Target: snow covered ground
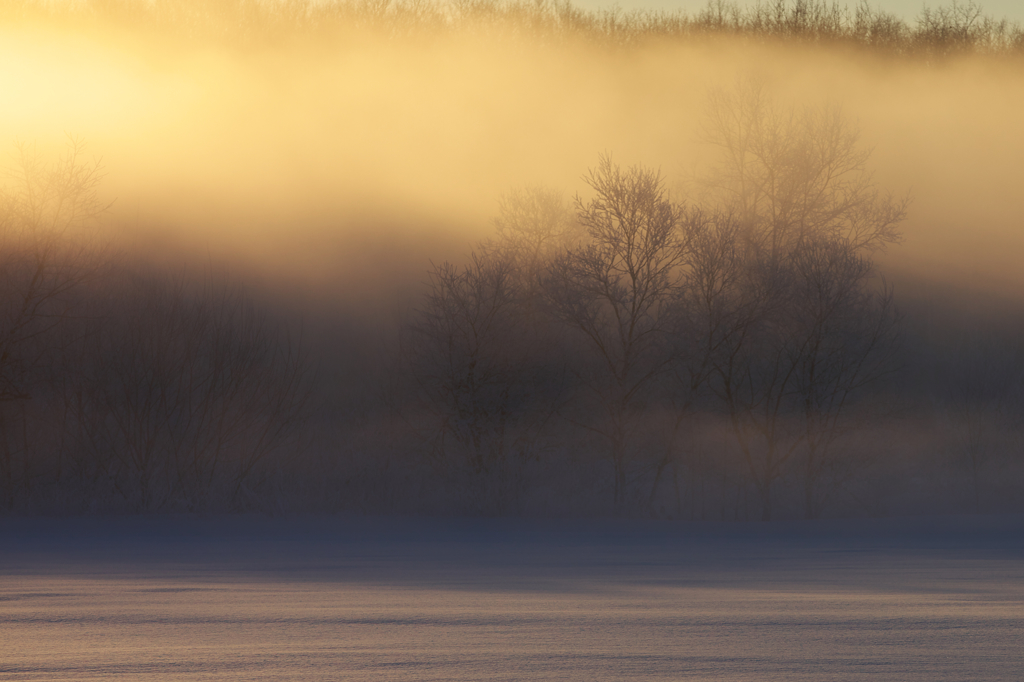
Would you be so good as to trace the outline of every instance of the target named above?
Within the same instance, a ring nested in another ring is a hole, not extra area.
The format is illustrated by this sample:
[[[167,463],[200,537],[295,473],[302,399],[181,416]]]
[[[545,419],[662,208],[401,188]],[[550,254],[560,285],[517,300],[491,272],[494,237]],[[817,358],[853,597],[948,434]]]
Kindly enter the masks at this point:
[[[1024,680],[1024,515],[770,524],[683,524],[663,522],[324,518],[181,517],[0,520],[0,680],[636,680]]]

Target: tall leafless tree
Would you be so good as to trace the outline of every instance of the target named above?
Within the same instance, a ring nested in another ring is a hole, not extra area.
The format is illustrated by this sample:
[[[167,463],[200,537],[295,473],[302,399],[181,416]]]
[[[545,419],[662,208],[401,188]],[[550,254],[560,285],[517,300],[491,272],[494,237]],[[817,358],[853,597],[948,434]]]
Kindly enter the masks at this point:
[[[428,291],[407,341],[417,384],[424,397],[423,405],[435,415],[436,430],[432,438],[434,457],[446,462],[457,448],[465,453],[467,465],[479,474],[503,463],[508,445],[506,438],[515,381],[515,318],[518,295],[512,261],[474,253],[471,263],[463,268],[446,262],[429,272]]]
[[[621,509],[625,501],[632,432],[638,412],[655,377],[665,369],[670,358],[666,336],[673,298],[679,289],[689,236],[684,211],[669,200],[659,172],[639,166],[622,169],[607,155],[583,178],[595,194],[588,202],[577,196],[576,204],[578,219],[589,235],[589,243],[568,250],[553,261],[545,279],[545,293],[555,317],[578,334],[587,361],[576,364],[575,373],[597,404],[591,419],[576,420],[583,426],[605,439],[613,469],[613,496],[616,507]]]
[[[50,164],[30,145],[18,145],[13,166],[5,172],[0,189],[0,475],[8,507],[14,504],[15,489],[26,476],[24,403],[30,399],[59,342],[56,330],[71,317],[75,290],[90,277],[96,266],[87,229],[108,207],[99,201],[97,189],[103,174],[99,161],[86,161],[84,144],[72,139],[63,155]]]
[[[713,386],[727,408],[744,461],[762,503],[762,519],[772,518],[772,484],[786,474],[798,452],[805,454],[804,478],[806,514],[813,516],[821,510],[814,492],[820,485],[829,448],[842,431],[839,424],[848,407],[851,395],[881,373],[895,337],[892,293],[888,288],[873,289],[871,253],[899,240],[898,226],[905,216],[908,199],[897,200],[879,191],[866,167],[870,152],[860,147],[858,135],[835,106],[780,111],[760,81],[747,80],[734,93],[715,93],[711,99],[706,137],[721,149],[723,161],[708,180],[712,193],[739,223],[729,242],[734,258],[728,295],[721,295],[732,326],[714,356]]]
[[[737,221],[728,213],[692,209],[688,212],[689,240],[680,287],[673,298],[668,328],[672,355],[669,367],[669,383],[668,398],[674,416],[661,458],[657,465],[651,489],[649,504],[654,504],[660,484],[669,468],[679,466],[680,450],[686,451],[684,425],[702,409],[710,409],[703,396],[721,350],[744,330],[740,322],[749,312],[741,307],[737,309],[739,280],[741,273]],[[678,467],[673,475],[678,480]]]
[[[567,247],[580,233],[573,213],[560,194],[539,186],[511,191],[500,200],[496,237],[480,244],[463,267],[446,262],[429,270],[426,294],[405,329],[401,357],[414,384],[415,406],[424,441],[431,443],[430,456],[436,469],[454,477],[461,470],[474,478],[460,494],[481,500],[475,507],[500,512],[516,501],[525,465],[539,458],[538,437],[554,413],[561,389],[559,372],[551,368],[558,349],[540,305],[540,276],[556,253]]]
[[[803,404],[803,434],[801,471],[806,518],[818,518],[829,495],[852,473],[833,448],[837,440],[852,428],[847,408],[857,392],[894,369],[893,360],[898,341],[898,317],[891,287],[872,284],[873,268],[871,262],[844,242],[826,239],[820,242],[807,242],[794,254],[796,281],[793,322],[800,345],[793,348],[796,365],[794,392],[797,402]]]

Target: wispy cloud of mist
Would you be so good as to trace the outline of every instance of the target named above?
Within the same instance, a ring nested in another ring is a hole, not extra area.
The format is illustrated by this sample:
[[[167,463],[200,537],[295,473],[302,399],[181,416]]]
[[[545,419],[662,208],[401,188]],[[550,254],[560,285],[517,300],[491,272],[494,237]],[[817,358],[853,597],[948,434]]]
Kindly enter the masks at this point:
[[[837,238],[812,253],[793,241],[790,264],[833,264],[852,288],[843,352],[871,359],[871,392],[846,418],[853,433],[827,460],[793,455],[808,421],[791,385],[764,394],[793,404],[777,425],[790,437],[789,468],[767,471],[783,496],[815,513],[814,485],[853,482],[846,509],[918,509],[934,501],[970,467],[964,508],[982,509],[987,485],[1011,505],[1017,461],[1018,350],[1024,228],[1024,135],[1017,120],[1024,105],[1020,56],[1011,48],[913,47],[904,30],[899,50],[859,38],[836,38],[785,22],[762,29],[706,28],[648,15],[588,14],[558,4],[384,5],[230,2],[211,10],[192,0],[167,1],[11,19],[0,28],[0,129],[7,135],[2,217],[30,232],[64,195],[111,207],[98,221],[67,219],[67,226],[95,233],[95,270],[75,270],[52,300],[78,346],[53,333],[50,355],[35,353],[23,374],[43,388],[18,392],[26,434],[50,433],[36,424],[55,424],[82,441],[81,476],[68,484],[54,465],[52,490],[77,490],[82,504],[118,496],[80,482],[163,481],[165,500],[124,497],[138,509],[182,508],[175,489],[200,507],[216,497],[199,472],[182,471],[182,448],[161,460],[143,448],[115,447],[118,435],[95,428],[123,408],[109,382],[159,391],[163,383],[145,380],[154,365],[179,379],[199,348],[227,378],[240,366],[215,340],[253,346],[267,377],[265,395],[293,402],[296,416],[265,461],[234,476],[230,505],[248,509],[309,498],[309,508],[582,510],[666,505],[691,518],[752,518],[771,493],[743,464],[731,415],[754,412],[714,402],[708,376],[677,386],[660,365],[640,377],[643,398],[619,414],[629,428],[602,431],[587,422],[607,396],[585,337],[589,318],[551,317],[560,300],[566,312],[581,291],[571,249],[601,211],[591,200],[625,176],[656,190],[657,203],[681,220],[704,203],[710,222],[701,249],[680,246],[672,278],[746,231],[792,219],[804,208],[849,204],[815,229]],[[647,352],[690,370],[699,326],[682,308],[666,307]],[[772,101],[729,137],[709,122],[729,96],[758,91]],[[15,461],[36,462],[27,445],[21,460],[0,455],[10,505],[36,503],[29,464],[18,489]],[[74,186],[77,164],[59,165],[71,136],[82,169],[101,159],[103,183]],[[757,337],[782,347],[815,315],[786,307],[785,332]],[[743,188],[751,205],[729,200],[730,181],[781,177],[781,187]],[[856,223],[879,228],[871,248],[842,241]],[[772,146],[747,177],[739,166],[761,151],[742,148],[741,138]],[[674,279],[663,299],[685,305],[691,279]],[[222,403],[228,412],[259,391],[241,383]],[[861,347],[852,342],[868,313],[877,323]],[[853,184],[806,181],[824,167]],[[32,282],[29,267],[12,258],[12,282]],[[31,445],[59,464],[65,455],[42,440]],[[510,224],[549,243],[517,242]],[[315,7],[344,11],[320,27]],[[811,301],[784,287],[773,301]],[[774,456],[775,441],[753,446],[755,455]],[[89,410],[73,401],[80,389],[93,396]],[[780,355],[750,353],[751,368]],[[727,260],[734,275],[756,261]],[[902,494],[910,480],[921,480],[920,494]],[[267,8],[299,12],[294,21]]]
[[[700,144],[699,128],[709,90],[755,73],[787,104],[838,102],[859,125],[881,185],[900,195],[910,190],[915,200],[906,226],[907,240],[896,259],[937,277],[973,277],[986,286],[1006,286],[1019,280],[1014,254],[1022,245],[1020,187],[1024,185],[1024,138],[1016,116],[1024,107],[1024,79],[1015,61],[964,57],[936,65],[833,48],[739,45],[723,40],[614,49],[570,40],[555,44],[525,38],[492,40],[484,33],[405,41],[364,37],[332,41],[286,41],[245,47],[164,37],[146,41],[128,29],[38,25],[9,25],[0,42],[0,80],[8,100],[0,121],[9,138],[58,146],[66,133],[81,137],[104,162],[116,222],[137,233],[158,229],[190,249],[238,258],[245,266],[302,279],[336,269],[351,251],[423,248],[422,259],[450,257],[454,243],[486,237],[499,195],[514,185],[541,183],[573,194],[580,175],[603,150],[623,161],[659,166],[673,180],[698,172],[712,151]]]

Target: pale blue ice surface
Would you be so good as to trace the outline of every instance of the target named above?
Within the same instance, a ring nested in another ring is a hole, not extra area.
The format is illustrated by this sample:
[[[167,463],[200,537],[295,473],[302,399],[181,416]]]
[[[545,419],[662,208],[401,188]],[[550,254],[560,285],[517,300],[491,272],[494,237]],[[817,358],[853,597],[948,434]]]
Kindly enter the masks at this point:
[[[1004,516],[770,524],[683,524],[629,521],[563,521],[233,517],[206,519],[176,517],[0,520],[0,680],[584,680],[1024,680],[1024,516]]]

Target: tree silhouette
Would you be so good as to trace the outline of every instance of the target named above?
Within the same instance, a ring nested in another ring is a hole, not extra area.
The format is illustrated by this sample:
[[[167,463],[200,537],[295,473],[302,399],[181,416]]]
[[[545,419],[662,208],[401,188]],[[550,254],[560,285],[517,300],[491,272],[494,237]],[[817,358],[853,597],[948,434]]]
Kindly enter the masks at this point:
[[[795,456],[804,454],[805,514],[815,517],[821,510],[815,491],[821,482],[832,443],[843,432],[840,423],[856,390],[883,374],[897,334],[891,291],[884,286],[873,291],[871,253],[899,240],[898,225],[905,216],[908,199],[896,200],[878,190],[865,166],[871,153],[860,148],[858,137],[837,107],[782,111],[775,106],[761,81],[743,81],[734,93],[713,94],[706,131],[709,141],[721,148],[723,160],[707,183],[738,224],[728,235],[730,286],[719,295],[731,325],[713,356],[712,386],[725,405],[750,478],[762,502],[762,519],[772,518],[772,486],[787,472]]]
[[[574,372],[597,403],[591,419],[575,421],[605,439],[613,469],[613,497],[616,508],[622,509],[626,493],[626,477],[634,421],[646,398],[645,391],[671,360],[666,337],[673,297],[677,294],[689,236],[684,212],[667,198],[660,173],[638,166],[622,169],[606,154],[584,178],[596,195],[588,201],[576,197],[577,218],[589,234],[589,242],[564,252],[553,261],[543,284],[553,315],[579,336],[586,360],[575,365]]]
[[[86,161],[84,144],[71,138],[63,156],[48,164],[32,146],[19,145],[16,149],[14,166],[6,171],[0,190],[0,476],[8,506],[14,506],[15,489],[27,480],[25,402],[31,399],[59,344],[58,330],[72,316],[76,289],[94,273],[97,265],[85,231],[107,207],[98,200],[97,188],[103,174],[99,161]]]

